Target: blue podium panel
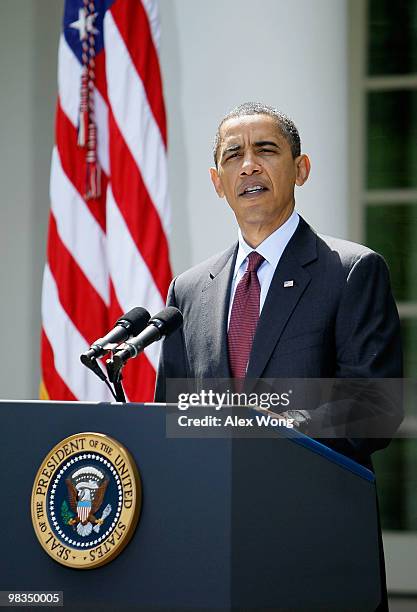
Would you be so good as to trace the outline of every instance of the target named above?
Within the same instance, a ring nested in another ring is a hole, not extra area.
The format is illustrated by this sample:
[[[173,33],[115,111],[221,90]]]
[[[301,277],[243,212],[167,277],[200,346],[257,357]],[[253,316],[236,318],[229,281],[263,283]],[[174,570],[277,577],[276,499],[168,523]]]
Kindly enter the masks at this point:
[[[56,403],[50,402],[0,402],[2,493],[0,508],[2,543],[0,590],[59,590],[64,592],[64,609],[106,606],[110,609],[167,610],[217,610],[269,608],[276,610],[374,610],[378,603],[380,589],[375,487],[371,473],[311,440],[276,433],[276,438],[248,439],[175,439],[166,437],[165,428],[166,407],[160,405]],[[59,442],[70,435],[89,431],[103,433],[115,438],[131,452],[140,471],[143,489],[142,512],[136,532],[125,550],[108,565],[88,571],[70,569],[55,562],[42,550],[32,527],[30,511],[31,490],[38,468],[49,451]]]
[[[282,610],[375,610],[380,600],[380,574],[376,498],[372,473],[314,441],[298,443],[296,438],[288,441],[269,439],[234,440],[232,451],[232,490],[231,595],[233,604],[239,607],[252,606],[271,608],[278,605]]]
[[[229,569],[230,557],[230,468],[231,446],[223,440],[171,440],[165,438],[165,409],[140,405],[78,404],[34,402],[30,403],[1,403],[0,420],[3,440],[1,462],[4,475],[0,521],[3,527],[0,590],[63,590],[65,604],[81,605],[112,604],[118,606],[139,605],[146,609],[153,606],[165,608],[205,605],[210,608],[219,605],[228,606],[230,599]],[[126,549],[110,564],[90,571],[74,570],[59,565],[45,553],[38,542],[31,523],[30,504],[31,492],[36,473],[46,454],[61,440],[72,434],[91,431],[109,434],[129,449],[135,460],[142,477],[143,495],[142,512],[136,532]]]

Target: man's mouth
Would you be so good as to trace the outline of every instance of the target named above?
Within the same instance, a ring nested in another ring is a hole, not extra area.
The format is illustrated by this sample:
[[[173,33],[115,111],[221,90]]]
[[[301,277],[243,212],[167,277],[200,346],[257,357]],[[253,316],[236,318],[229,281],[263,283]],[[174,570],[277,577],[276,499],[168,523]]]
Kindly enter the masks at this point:
[[[258,195],[263,192],[267,191],[267,188],[261,185],[252,185],[254,186],[249,186],[244,189],[239,195],[242,197],[249,197]]]

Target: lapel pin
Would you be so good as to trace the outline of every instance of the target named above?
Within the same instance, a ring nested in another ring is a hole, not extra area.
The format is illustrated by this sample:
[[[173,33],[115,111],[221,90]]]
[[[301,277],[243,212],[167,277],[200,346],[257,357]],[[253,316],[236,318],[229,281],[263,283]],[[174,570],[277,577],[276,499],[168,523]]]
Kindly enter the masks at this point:
[[[294,280],[285,280],[283,284],[284,288],[291,287],[295,286],[294,285]]]

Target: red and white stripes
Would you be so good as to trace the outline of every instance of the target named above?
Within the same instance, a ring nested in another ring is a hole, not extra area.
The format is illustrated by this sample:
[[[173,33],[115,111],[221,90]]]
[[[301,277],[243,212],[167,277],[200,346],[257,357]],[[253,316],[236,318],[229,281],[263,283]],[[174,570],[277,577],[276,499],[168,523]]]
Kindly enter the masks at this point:
[[[42,300],[42,353],[43,397],[52,399],[105,400],[110,398],[106,387],[79,363],[79,355],[98,337],[106,332],[120,315],[135,306],[144,306],[152,315],[163,307],[171,275],[167,238],[170,225],[170,208],[168,198],[166,156],[166,122],[156,43],[159,38],[156,0],[116,0],[106,12],[103,22],[104,49],[98,50],[95,60],[94,116],[97,127],[97,151],[101,174],[101,194],[95,198],[85,199],[86,169],[85,150],[77,145],[82,66],[62,33],[59,47],[59,92],[56,121],[56,145],[53,151],[51,173],[51,208],[47,262],[45,269]],[[126,366],[124,382],[127,396],[132,401],[148,401],[152,399],[155,373],[158,357],[158,344]]]

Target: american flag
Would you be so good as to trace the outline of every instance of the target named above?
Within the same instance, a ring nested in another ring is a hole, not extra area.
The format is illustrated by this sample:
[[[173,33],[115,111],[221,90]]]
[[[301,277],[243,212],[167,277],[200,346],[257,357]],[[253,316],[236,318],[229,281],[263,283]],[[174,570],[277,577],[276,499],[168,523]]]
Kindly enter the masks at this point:
[[[170,207],[168,198],[166,152],[167,141],[166,124],[158,51],[160,33],[156,0],[66,0],[58,59],[58,96],[56,116],[56,141],[52,156],[50,187],[51,206],[46,264],[43,279],[41,353],[42,374],[41,399],[106,401],[111,397],[105,385],[80,363],[79,355],[112,327],[119,316],[135,306],[144,306],[152,315],[163,308],[171,274],[167,239],[170,223]],[[159,347],[155,343],[125,368],[124,385],[127,398],[132,401],[148,401],[152,399]]]
[[[79,501],[77,504],[77,514],[79,518],[81,523],[86,522],[90,514],[92,505],[91,506],[91,501]]]

